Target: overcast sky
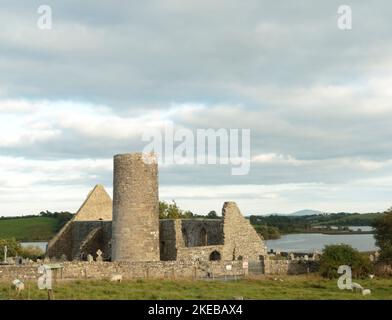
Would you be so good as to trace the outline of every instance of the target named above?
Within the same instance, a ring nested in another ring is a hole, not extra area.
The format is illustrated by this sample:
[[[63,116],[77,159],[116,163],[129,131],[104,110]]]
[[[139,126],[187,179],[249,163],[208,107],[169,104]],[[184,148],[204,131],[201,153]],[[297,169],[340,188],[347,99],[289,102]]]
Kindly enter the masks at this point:
[[[77,210],[91,188],[100,182],[112,193],[112,155],[142,150],[146,143],[140,140],[145,127],[161,127],[170,120],[178,128],[226,128],[251,129],[251,167],[248,175],[233,176],[228,165],[174,165],[160,167],[160,198],[166,200],[175,199],[181,207],[203,215],[212,209],[220,212],[224,201],[236,201],[244,214],[262,214],[274,212],[291,212],[306,208],[329,212],[340,211],[358,212],[383,211],[392,205],[392,4],[390,0],[364,1],[344,1],[352,10],[352,30],[340,30],[337,26],[339,1],[306,0],[288,1],[175,0],[155,1],[44,1],[52,7],[53,25],[52,30],[40,30],[37,26],[39,1],[0,1],[0,215],[34,214],[44,210]]]

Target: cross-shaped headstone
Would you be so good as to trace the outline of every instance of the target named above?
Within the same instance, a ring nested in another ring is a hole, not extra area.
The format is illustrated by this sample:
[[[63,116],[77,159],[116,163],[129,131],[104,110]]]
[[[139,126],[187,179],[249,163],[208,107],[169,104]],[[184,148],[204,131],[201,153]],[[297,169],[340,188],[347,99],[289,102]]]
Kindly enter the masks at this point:
[[[4,246],[4,263],[8,262],[7,261],[7,250],[8,250],[7,246]]]
[[[96,261],[100,262],[103,261],[102,255],[103,253],[99,248],[96,253],[97,254]]]

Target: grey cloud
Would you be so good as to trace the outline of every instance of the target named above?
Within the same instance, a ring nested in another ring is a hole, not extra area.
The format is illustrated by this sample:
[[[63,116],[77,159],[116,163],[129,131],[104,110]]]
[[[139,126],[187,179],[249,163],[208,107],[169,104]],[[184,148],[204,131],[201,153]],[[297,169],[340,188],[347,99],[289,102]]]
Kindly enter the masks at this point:
[[[385,0],[347,2],[353,8],[353,30],[345,32],[336,27],[336,11],[342,1],[246,1],[142,1],[115,2],[87,1],[45,1],[53,8],[54,30],[42,32],[36,28],[37,8],[42,1],[2,1],[1,19],[5,26],[0,32],[0,98],[36,100],[70,100],[108,106],[119,117],[135,117],[155,111],[163,113],[176,104],[189,103],[202,104],[204,108],[194,110],[188,114],[174,113],[168,117],[178,125],[194,130],[198,128],[250,128],[252,132],[252,155],[271,153],[287,155],[306,162],[298,166],[283,163],[253,164],[250,175],[234,177],[227,166],[188,166],[162,167],[160,179],[164,185],[198,184],[202,185],[308,183],[348,183],[359,179],[374,178],[392,175],[389,164],[373,171],[355,166],[358,160],[386,161],[392,158],[392,144],[388,93],[383,95],[369,88],[369,79],[387,75],[392,64],[391,3]],[[139,136],[118,137],[87,134],[78,128],[62,126],[54,122],[61,134],[51,139],[40,141],[23,140],[0,148],[0,156],[22,156],[28,159],[110,159],[113,154],[143,149],[144,145]],[[111,185],[111,171],[85,173],[71,181],[41,180],[45,184],[94,184],[94,180]],[[333,97],[316,89],[329,87],[359,87],[355,93]],[[367,107],[384,103],[382,112],[365,112]],[[340,158],[352,159],[352,167],[334,160]]]
[[[20,21],[7,20],[7,15],[3,13],[3,21],[21,27],[21,42],[11,38],[0,45],[6,49],[1,55],[6,64],[0,65],[4,70],[0,82],[7,88],[10,96],[21,95],[30,97],[75,98],[107,104],[120,111],[136,102],[145,105],[164,105],[169,102],[197,101],[202,102],[239,102],[248,103],[253,100],[227,84],[246,86],[260,84],[272,84],[281,87],[283,95],[286,86],[305,86],[315,82],[345,82],[347,78],[362,79],[364,70],[369,69],[374,61],[391,51],[390,34],[385,31],[389,25],[389,17],[385,8],[390,5],[385,1],[374,2],[371,6],[375,16],[369,23],[367,3],[362,1],[353,3],[355,27],[350,33],[341,32],[336,26],[336,12],[339,2],[301,1],[294,4],[250,1],[245,4],[237,1],[220,1],[216,2],[198,1],[185,2],[177,1],[144,3],[133,1],[125,3],[108,4],[98,1],[69,2],[63,3],[49,1],[53,8],[55,28],[47,34],[35,29],[35,24],[31,24],[36,14],[33,5],[25,7],[8,2],[8,12],[21,15]]]

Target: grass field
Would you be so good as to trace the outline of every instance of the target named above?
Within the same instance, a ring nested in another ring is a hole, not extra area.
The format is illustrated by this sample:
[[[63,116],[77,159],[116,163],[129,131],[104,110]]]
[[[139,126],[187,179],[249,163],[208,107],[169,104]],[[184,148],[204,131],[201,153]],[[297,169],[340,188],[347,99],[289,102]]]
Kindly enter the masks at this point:
[[[54,287],[55,299],[166,299],[232,299],[237,296],[246,299],[392,299],[392,279],[375,279],[357,280],[361,285],[372,290],[372,295],[363,297],[360,293],[337,289],[336,280],[327,280],[315,275],[310,276],[291,276],[281,277],[276,280],[271,277],[259,279],[246,279],[234,281],[222,281],[160,280],[139,280],[125,281],[121,283],[112,283],[108,281],[96,281],[84,280],[59,282]],[[47,299],[46,291],[39,291],[35,282],[26,282],[26,290],[17,296],[15,291],[10,289],[9,283],[1,282],[0,287],[0,299]]]
[[[13,237],[20,241],[30,241],[47,240],[53,237],[55,233],[58,222],[56,219],[47,217],[23,217],[25,218],[11,219],[0,219],[0,239],[12,238]]]

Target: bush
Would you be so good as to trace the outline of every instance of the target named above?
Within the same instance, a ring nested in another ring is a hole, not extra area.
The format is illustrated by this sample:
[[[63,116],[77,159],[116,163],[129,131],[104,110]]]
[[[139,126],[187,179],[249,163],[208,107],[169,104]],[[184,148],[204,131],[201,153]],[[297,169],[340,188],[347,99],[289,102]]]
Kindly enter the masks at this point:
[[[375,228],[375,232],[374,236],[376,240],[376,244],[380,249],[380,258],[379,256],[380,261],[390,264],[392,263],[392,209],[390,209],[386,212],[373,223],[373,227]]]
[[[34,260],[41,258],[43,258],[44,254],[43,250],[36,246],[28,246],[26,247],[22,247],[19,253],[19,255],[23,257],[24,258],[26,258]]]
[[[23,248],[19,242],[14,239],[16,238],[13,238],[9,239],[0,239],[0,261],[3,261],[4,257],[4,246],[7,246],[7,257],[13,257],[18,256],[35,260],[38,258],[42,258],[44,256],[44,252],[38,247],[34,246],[30,246]]]
[[[352,271],[352,276],[358,278],[366,276],[373,271],[373,266],[368,257],[362,254],[357,250],[348,245],[343,244],[341,245],[329,245],[325,247],[321,256],[320,261],[320,274],[324,277],[332,279],[340,276],[337,271],[340,265],[347,265],[351,267]]]

